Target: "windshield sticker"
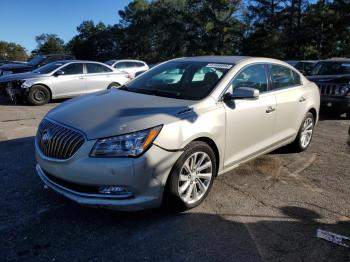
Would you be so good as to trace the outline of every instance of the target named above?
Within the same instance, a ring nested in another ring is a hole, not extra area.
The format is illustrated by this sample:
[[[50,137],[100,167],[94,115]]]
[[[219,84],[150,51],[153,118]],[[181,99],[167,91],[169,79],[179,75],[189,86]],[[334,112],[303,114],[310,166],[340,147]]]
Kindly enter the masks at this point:
[[[206,67],[213,68],[217,68],[228,69],[232,68],[233,65],[229,64],[219,64],[209,63],[211,64],[207,64]]]

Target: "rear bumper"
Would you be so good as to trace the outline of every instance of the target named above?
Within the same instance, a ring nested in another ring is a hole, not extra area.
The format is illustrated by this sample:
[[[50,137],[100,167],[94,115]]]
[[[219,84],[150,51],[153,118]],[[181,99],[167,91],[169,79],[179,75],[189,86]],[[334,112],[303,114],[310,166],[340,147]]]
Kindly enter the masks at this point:
[[[321,108],[325,110],[335,111],[340,112],[350,112],[350,96],[333,97],[329,96],[321,96]]]

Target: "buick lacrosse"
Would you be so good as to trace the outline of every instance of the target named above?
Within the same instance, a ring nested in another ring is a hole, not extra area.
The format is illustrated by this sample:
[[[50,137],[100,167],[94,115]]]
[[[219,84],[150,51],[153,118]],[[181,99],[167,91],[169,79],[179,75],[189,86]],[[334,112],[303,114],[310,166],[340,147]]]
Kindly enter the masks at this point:
[[[230,56],[208,56],[173,59],[157,66],[117,89],[112,89],[80,97],[63,103],[48,113],[39,126],[35,141],[37,163],[36,168],[37,174],[48,187],[83,205],[108,207],[123,210],[135,210],[175,204],[188,209],[199,205],[207,196],[216,177],[252,159],[286,145],[296,151],[306,150],[310,144],[319,111],[320,97],[318,87],[285,62],[273,59]]]

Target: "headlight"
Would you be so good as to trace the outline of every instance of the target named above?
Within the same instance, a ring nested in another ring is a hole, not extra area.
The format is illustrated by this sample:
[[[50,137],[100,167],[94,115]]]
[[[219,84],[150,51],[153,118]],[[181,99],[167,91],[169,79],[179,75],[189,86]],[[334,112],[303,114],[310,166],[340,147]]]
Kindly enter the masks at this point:
[[[14,73],[11,71],[2,71],[2,75],[6,75]]]
[[[34,84],[33,81],[29,80],[24,80],[21,85],[21,88],[25,88],[23,89],[29,88]]]
[[[148,149],[159,133],[162,127],[161,125],[156,127],[152,128],[127,134],[98,140],[95,145],[91,152],[90,156],[95,157],[136,157],[142,154]]]

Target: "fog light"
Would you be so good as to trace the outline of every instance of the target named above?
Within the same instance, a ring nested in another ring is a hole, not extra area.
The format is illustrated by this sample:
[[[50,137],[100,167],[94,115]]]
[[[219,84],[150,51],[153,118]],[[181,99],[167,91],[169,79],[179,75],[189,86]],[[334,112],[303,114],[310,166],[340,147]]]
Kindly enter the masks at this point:
[[[99,188],[99,193],[103,194],[107,194],[120,195],[130,193],[126,187],[118,186],[102,186],[100,187]]]

